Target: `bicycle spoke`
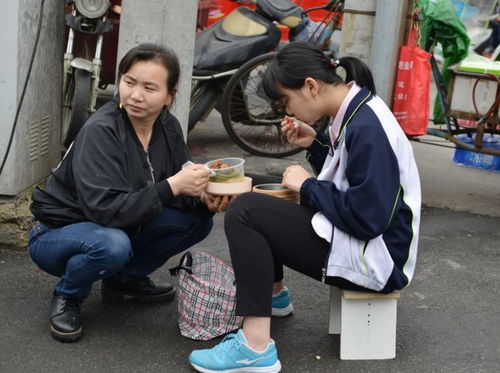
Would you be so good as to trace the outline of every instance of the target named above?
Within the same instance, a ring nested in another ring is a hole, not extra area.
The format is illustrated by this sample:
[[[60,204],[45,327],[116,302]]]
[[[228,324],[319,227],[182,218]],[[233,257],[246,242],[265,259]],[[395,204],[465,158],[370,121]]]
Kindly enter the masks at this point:
[[[279,102],[269,100],[264,94],[261,83],[268,65],[274,55],[270,54],[258,57],[241,67],[239,71],[231,78],[224,94],[222,111],[224,126],[233,140],[246,150],[254,154],[268,156],[282,157],[294,154],[302,150],[300,147],[289,143],[281,130],[281,120],[287,114],[284,106]]]

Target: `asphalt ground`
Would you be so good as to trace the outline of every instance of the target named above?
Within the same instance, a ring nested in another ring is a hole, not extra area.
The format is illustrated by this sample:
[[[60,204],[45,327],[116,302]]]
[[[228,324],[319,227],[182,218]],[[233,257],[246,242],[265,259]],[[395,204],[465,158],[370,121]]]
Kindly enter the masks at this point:
[[[415,143],[415,152],[422,180],[424,207],[422,213],[419,253],[415,276],[409,287],[404,291],[398,304],[398,314],[396,358],[392,360],[346,361],[339,360],[339,336],[328,335],[328,315],[329,287],[292,271],[286,271],[285,276],[295,308],[293,316],[272,321],[272,336],[276,341],[284,372],[498,372],[500,368],[500,191],[498,185],[500,174],[457,166],[450,161],[453,150]],[[84,337],[79,343],[63,344],[50,338],[48,325],[49,307],[54,277],[38,271],[25,252],[6,251],[0,248],[0,372],[193,372],[187,361],[190,350],[214,346],[220,339],[207,342],[192,341],[181,336],[178,329],[177,301],[161,305],[144,305],[131,301],[118,305],[102,305],[100,299],[100,283],[96,283],[91,295],[83,305],[82,312],[85,325]],[[196,161],[203,162],[223,156],[243,156],[247,160],[246,171],[278,176],[291,163],[305,164],[303,153],[287,159],[267,159],[248,155],[231,142],[225,133],[219,115],[212,115],[191,133],[188,143]],[[216,214],[213,232],[194,248],[214,255],[229,263],[228,249],[223,230],[224,214]],[[172,282],[167,269],[177,264],[178,257],[172,259],[152,276],[154,280]]]

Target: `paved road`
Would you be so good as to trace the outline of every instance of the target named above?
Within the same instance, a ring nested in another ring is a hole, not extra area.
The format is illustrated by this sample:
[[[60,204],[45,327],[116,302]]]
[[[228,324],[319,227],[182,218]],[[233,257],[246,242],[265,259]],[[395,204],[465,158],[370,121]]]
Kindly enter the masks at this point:
[[[418,265],[413,283],[403,294],[398,306],[397,359],[381,361],[339,361],[339,337],[327,335],[328,319],[328,287],[291,271],[285,273],[297,312],[290,317],[273,321],[272,333],[277,343],[284,372],[498,372],[500,365],[500,238],[500,206],[498,174],[455,166],[450,161],[450,150],[416,144],[415,148],[423,185],[425,206],[423,210]],[[48,332],[48,310],[54,277],[38,272],[25,253],[0,251],[0,313],[3,323],[0,329],[0,372],[176,372],[193,372],[186,361],[191,349],[211,346],[217,342],[198,342],[185,339],[178,333],[176,303],[146,306],[131,302],[121,305],[101,305],[98,284],[83,306],[85,337],[77,344],[62,344],[51,339]],[[189,143],[197,161],[205,161],[224,155],[244,155],[226,136],[216,114],[192,133]],[[229,260],[223,229],[223,214],[216,215],[214,231],[197,248],[214,254],[225,261]],[[246,156],[248,173],[258,171],[278,175],[288,164],[301,161],[302,155],[280,161]],[[158,280],[171,281],[166,267],[175,265],[175,258],[153,276]]]
[[[403,294],[398,306],[397,359],[384,361],[339,361],[339,337],[327,335],[328,319],[328,290],[326,286],[291,271],[285,272],[296,310],[290,318],[273,320],[272,333],[276,341],[285,372],[497,372],[500,365],[500,274],[498,270],[500,263],[500,219],[436,208],[423,208],[419,262],[413,283]],[[101,305],[99,295],[99,283],[83,307],[85,334],[81,342],[74,344],[60,344],[49,336],[47,319],[51,288],[55,278],[37,271],[25,254],[0,251],[0,313],[3,323],[0,332],[0,372],[174,372],[193,372],[187,364],[187,356],[192,349],[212,346],[214,342],[196,342],[180,337],[177,326],[176,304],[145,306],[132,302],[119,306]],[[228,261],[227,248],[222,230],[222,216],[217,216],[215,228],[207,239],[197,247]],[[167,269],[163,268],[153,277],[160,280],[170,280]],[[167,266],[173,266],[176,260],[171,260]]]

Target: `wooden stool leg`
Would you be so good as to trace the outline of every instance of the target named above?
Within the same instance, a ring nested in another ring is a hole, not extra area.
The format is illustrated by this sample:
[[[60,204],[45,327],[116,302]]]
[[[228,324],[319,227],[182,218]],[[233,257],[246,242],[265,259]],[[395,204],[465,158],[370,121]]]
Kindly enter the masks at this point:
[[[340,334],[341,330],[341,294],[338,288],[334,287],[335,286],[330,286],[330,299],[329,322],[329,334]]]

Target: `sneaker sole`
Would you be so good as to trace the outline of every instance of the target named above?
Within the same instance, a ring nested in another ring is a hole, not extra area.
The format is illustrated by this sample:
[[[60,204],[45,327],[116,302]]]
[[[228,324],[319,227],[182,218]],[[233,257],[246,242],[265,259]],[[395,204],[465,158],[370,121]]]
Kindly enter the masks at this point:
[[[193,368],[199,372],[206,373],[236,373],[241,372],[254,373],[277,373],[281,371],[281,364],[279,360],[277,360],[276,363],[271,366],[263,367],[245,367],[235,368],[223,370],[214,370],[201,367],[191,362],[190,363],[193,367]]]
[[[293,304],[290,303],[287,307],[283,308],[272,308],[272,316],[280,317],[284,317],[288,316],[292,314],[294,310]]]
[[[58,331],[51,325],[50,326],[50,331],[51,335],[55,340],[66,343],[69,343],[78,341],[81,337],[83,332],[83,328],[81,327],[76,331],[74,332],[66,333]]]
[[[119,303],[124,302],[127,298],[131,298],[141,303],[146,303],[151,304],[168,302],[174,300],[175,296],[176,289],[174,287],[170,292],[157,295],[138,295],[127,293],[122,292],[110,289],[101,289],[101,299],[102,303],[108,304],[113,303]]]

